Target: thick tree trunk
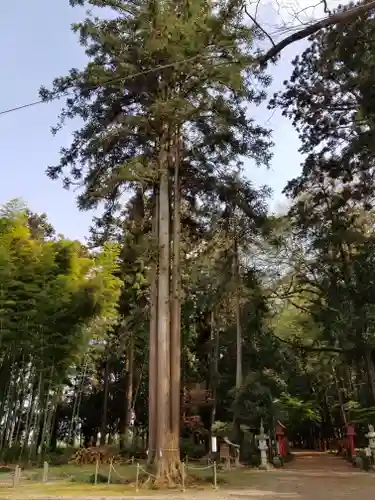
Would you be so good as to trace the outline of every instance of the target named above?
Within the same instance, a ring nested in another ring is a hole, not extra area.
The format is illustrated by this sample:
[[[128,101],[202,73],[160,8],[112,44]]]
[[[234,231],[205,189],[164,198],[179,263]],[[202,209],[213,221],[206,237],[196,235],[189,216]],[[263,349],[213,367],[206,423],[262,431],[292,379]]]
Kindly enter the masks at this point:
[[[108,355],[105,361],[104,371],[103,378],[103,394],[102,417],[101,422],[100,439],[100,445],[103,446],[106,444],[107,426],[108,401],[109,381],[109,366]]]
[[[162,160],[161,165],[159,199],[159,264],[158,287],[158,354],[157,361],[158,375],[157,398],[157,450],[156,461],[158,465],[158,475],[163,475],[165,459],[165,455],[167,447],[166,438],[170,428],[170,362],[169,353],[170,331],[170,305],[169,301],[170,279],[170,214],[169,209],[170,205],[169,192],[168,172],[166,168],[166,162]]]
[[[155,255],[152,263],[150,277],[151,288],[150,295],[150,314],[149,337],[149,378],[148,382],[149,386],[149,402],[148,406],[149,410],[148,420],[148,464],[150,465],[154,462],[156,449],[157,435],[156,437],[157,427],[157,381],[158,377],[157,366],[157,346],[158,298],[158,267],[157,263],[158,257]],[[155,187],[154,194],[154,211],[152,224],[153,244],[157,243],[158,239],[159,213],[159,196],[158,191]]]
[[[181,309],[180,296],[181,292],[180,273],[180,239],[181,225],[180,212],[181,208],[180,197],[179,164],[179,138],[178,135],[175,139],[174,174],[173,199],[174,201],[173,214],[173,251],[172,274],[172,292],[171,315],[170,344],[170,365],[171,373],[170,378],[171,390],[171,429],[176,447],[176,456],[180,459],[179,445],[180,431],[180,407],[181,353]]]
[[[156,478],[155,482],[159,484],[175,484],[180,478],[179,436],[172,432],[171,413],[171,373],[170,350],[171,335],[170,274],[171,269],[170,250],[171,241],[170,228],[170,199],[168,165],[168,159],[166,154],[164,138],[161,143],[160,162],[159,220],[159,265],[158,288],[158,376],[157,399],[157,435]],[[179,385],[179,379],[173,382]]]

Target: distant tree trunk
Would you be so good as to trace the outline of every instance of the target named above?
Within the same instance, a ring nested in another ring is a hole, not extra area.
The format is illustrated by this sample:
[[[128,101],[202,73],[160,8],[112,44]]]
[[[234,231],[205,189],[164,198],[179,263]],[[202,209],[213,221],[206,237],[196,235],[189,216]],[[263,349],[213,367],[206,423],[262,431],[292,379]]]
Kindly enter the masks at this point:
[[[239,263],[238,246],[235,238],[234,251],[234,269],[236,285],[236,389],[239,390],[242,385],[242,334],[241,319],[240,301],[239,278]]]
[[[134,337],[132,334],[129,340],[128,372],[127,379],[126,405],[125,420],[125,426],[124,433],[126,440],[129,436],[129,432],[132,415],[133,388],[134,361]]]
[[[103,400],[102,413],[101,426],[100,435],[101,433],[100,441],[100,445],[103,446],[106,444],[107,426],[108,401],[109,381],[109,365],[108,354],[105,362],[103,378]]]
[[[375,367],[373,357],[374,354],[371,347],[369,346],[365,346],[364,357],[366,365],[367,370],[367,374],[369,386],[371,393],[372,397],[374,403],[375,401]]]
[[[157,436],[156,437],[157,421],[157,382],[158,378],[157,365],[157,358],[158,356],[157,349],[158,299],[158,266],[157,264],[158,256],[154,255],[151,267],[150,278],[151,285],[149,338],[149,392],[148,439],[148,465],[153,464],[155,456]],[[158,191],[155,187],[154,192],[154,210],[152,224],[153,244],[157,243],[158,239],[159,213],[159,196]]]
[[[347,418],[346,413],[344,407],[344,403],[341,389],[337,375],[336,369],[334,365],[332,365],[332,370],[333,376],[335,383],[338,399],[339,400],[341,413],[344,425],[347,425]]]
[[[217,327],[215,318],[215,314],[213,311],[211,314],[211,342],[212,348],[211,352],[212,357],[211,362],[211,382],[210,382],[212,393],[212,397],[213,401],[211,413],[211,427],[215,423],[216,419],[217,401],[217,391],[219,372],[218,374],[219,358],[219,351],[220,341],[219,330]]]
[[[240,423],[238,418],[239,406],[238,402],[239,396],[239,392],[242,386],[242,333],[241,320],[239,278],[240,280],[239,265],[239,261],[237,237],[235,233],[234,238],[234,256],[233,271],[236,290],[235,298],[236,308],[236,395],[234,403],[233,430],[233,441],[239,444],[241,437]]]
[[[133,393],[133,381],[134,359],[134,338],[131,333],[130,336],[126,355],[125,368],[125,395],[123,411],[123,423],[122,428],[120,434],[120,448],[125,449],[127,445],[129,434],[129,430],[131,417]]]

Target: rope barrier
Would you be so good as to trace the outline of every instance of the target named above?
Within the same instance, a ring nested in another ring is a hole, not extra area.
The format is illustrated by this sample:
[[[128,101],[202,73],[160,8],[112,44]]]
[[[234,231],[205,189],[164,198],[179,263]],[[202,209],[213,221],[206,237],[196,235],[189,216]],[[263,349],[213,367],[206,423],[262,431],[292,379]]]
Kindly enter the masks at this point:
[[[207,464],[213,464],[213,461],[211,457],[204,457],[200,459],[190,457],[187,455],[185,455],[185,463],[187,466],[189,462],[198,462],[198,463],[204,460],[207,460]]]
[[[186,468],[194,470],[205,470],[210,469],[214,467],[214,464],[209,464],[211,465],[201,467],[197,467],[191,466],[186,464]]]
[[[150,473],[138,464],[137,464],[139,468],[139,470],[151,477],[155,478],[155,480],[157,476]]]
[[[111,467],[112,471],[121,479],[123,480],[127,480],[128,478],[125,477],[118,473],[118,472],[113,465],[112,463]]]

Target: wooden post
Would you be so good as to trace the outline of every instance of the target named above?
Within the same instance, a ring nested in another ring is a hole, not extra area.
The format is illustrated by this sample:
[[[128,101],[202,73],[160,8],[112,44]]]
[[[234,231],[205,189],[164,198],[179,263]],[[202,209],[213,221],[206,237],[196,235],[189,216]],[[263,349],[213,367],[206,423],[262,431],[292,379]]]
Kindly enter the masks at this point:
[[[111,480],[112,464],[112,460],[114,459],[111,459],[110,462],[109,467],[108,480],[108,484],[110,484]]]
[[[213,476],[214,488],[217,489],[217,474],[216,461],[214,461],[213,466]]]
[[[45,461],[43,465],[43,473],[42,482],[44,483],[48,482],[48,473],[49,467],[48,462]]]
[[[182,484],[182,491],[185,492],[185,466],[184,462],[181,462],[181,468]]]
[[[13,478],[13,486],[14,488],[18,486],[20,477],[20,468],[18,464],[15,468]]]
[[[137,461],[136,476],[136,492],[140,491],[139,490],[139,467],[140,467],[138,462]]]
[[[97,458],[96,463],[95,474],[94,483],[95,484],[97,484],[98,476],[99,465],[99,461]]]

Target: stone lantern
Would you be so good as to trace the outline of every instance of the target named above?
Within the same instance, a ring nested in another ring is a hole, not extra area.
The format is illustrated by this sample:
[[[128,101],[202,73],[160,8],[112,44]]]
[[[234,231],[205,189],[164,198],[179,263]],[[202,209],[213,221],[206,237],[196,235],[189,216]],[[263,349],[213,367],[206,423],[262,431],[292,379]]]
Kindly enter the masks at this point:
[[[369,432],[366,434],[366,438],[368,438],[369,442],[369,448],[370,448],[373,459],[375,460],[375,434],[374,427],[373,425],[369,425],[368,428],[369,428]]]
[[[267,455],[268,448],[267,441],[269,438],[269,436],[265,434],[264,430],[263,421],[261,421],[260,432],[260,434],[256,436],[259,442],[258,448],[259,448],[261,456],[261,461],[260,468],[264,470],[269,470],[269,466],[268,462]]]

